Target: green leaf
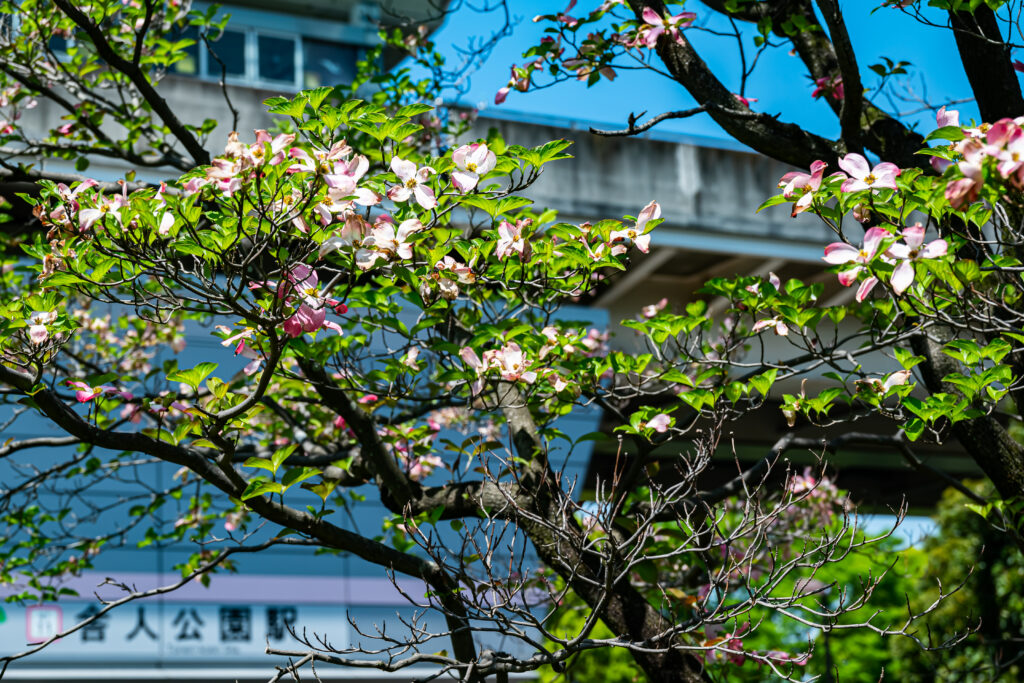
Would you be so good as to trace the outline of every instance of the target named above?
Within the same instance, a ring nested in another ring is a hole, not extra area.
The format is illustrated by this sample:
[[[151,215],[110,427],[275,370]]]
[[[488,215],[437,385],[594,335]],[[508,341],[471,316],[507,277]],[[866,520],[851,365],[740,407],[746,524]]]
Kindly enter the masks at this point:
[[[279,449],[272,455],[271,460],[273,467],[272,471],[276,473],[281,464],[295,451],[299,444],[293,443]]]
[[[322,103],[331,93],[333,91],[332,87],[323,86],[312,90],[304,91],[303,94],[306,98],[313,109],[318,109]]]
[[[750,379],[749,382],[759,393],[766,397],[775,381],[777,374],[777,369],[773,368]]]
[[[281,484],[263,479],[258,479],[250,482],[243,493],[240,498],[243,502],[251,498],[267,494],[280,493],[283,489]]]
[[[433,106],[422,103],[414,103],[401,107],[395,114],[396,118],[401,117],[405,117],[410,118],[433,110]]]
[[[314,476],[320,474],[320,470],[313,467],[299,467],[290,469],[286,472],[282,480],[283,487],[286,489],[297,483],[301,482]]]
[[[610,440],[611,437],[603,432],[596,431],[585,434],[577,439],[576,438],[576,443],[591,441],[603,441]]]
[[[244,467],[250,467],[263,469],[271,472],[275,472],[276,468],[272,462],[266,458],[250,457],[243,464]]]
[[[199,384],[218,367],[218,363],[204,362],[189,370],[180,370],[167,375],[167,380],[171,382],[180,382],[188,385],[198,391]]]
[[[301,116],[305,110],[307,103],[306,98],[299,96],[292,100],[279,103],[269,108],[269,112],[273,114],[278,114],[297,118]]]
[[[926,136],[925,142],[937,139],[952,141],[958,141],[963,139],[967,136],[959,126],[945,126],[935,130]]]
[[[755,212],[759,212],[763,209],[773,206],[789,202],[789,200],[781,194],[772,197],[765,201],[759,206]]]

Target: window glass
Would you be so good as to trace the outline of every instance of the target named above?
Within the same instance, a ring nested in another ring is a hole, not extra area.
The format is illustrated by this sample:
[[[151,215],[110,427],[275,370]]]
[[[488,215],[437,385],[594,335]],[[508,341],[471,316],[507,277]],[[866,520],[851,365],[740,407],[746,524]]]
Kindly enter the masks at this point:
[[[221,77],[223,68],[228,76],[241,77],[246,76],[246,57],[245,52],[246,38],[245,33],[238,31],[226,30],[216,42],[211,43],[213,52],[207,55],[206,75],[216,78]]]
[[[296,79],[295,48],[295,39],[259,34],[258,39],[258,71],[260,80],[294,83]]]
[[[182,57],[171,66],[171,72],[183,75],[198,75],[199,69],[199,53],[201,41],[196,27],[189,26],[184,31],[178,30],[174,31],[170,37],[174,42],[187,39],[195,42],[191,46],[178,50],[178,54]]]
[[[313,88],[325,85],[332,86],[351,83],[355,75],[355,64],[357,60],[357,52],[355,48],[342,44],[311,39],[303,38],[304,71],[303,78],[303,88]]]
[[[50,51],[56,54],[67,52],[69,45],[68,39],[58,35],[53,35],[49,38],[48,45]]]

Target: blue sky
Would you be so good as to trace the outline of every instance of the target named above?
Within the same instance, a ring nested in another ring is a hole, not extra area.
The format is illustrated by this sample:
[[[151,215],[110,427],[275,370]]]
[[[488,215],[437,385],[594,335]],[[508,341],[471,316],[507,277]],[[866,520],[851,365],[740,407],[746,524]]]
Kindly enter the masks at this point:
[[[681,86],[653,73],[625,72],[613,83],[602,81],[590,90],[575,82],[525,94],[513,92],[502,106],[494,107],[493,94],[507,82],[511,63],[522,63],[521,52],[543,36],[542,25],[531,22],[534,15],[562,10],[562,0],[553,3],[534,0],[509,0],[516,20],[513,36],[505,38],[472,76],[470,92],[461,100],[463,104],[483,107],[508,118],[519,115],[551,116],[621,128],[630,112],[647,111],[651,114],[691,107],[695,104]],[[872,87],[878,79],[865,65],[880,63],[882,56],[911,62],[909,84],[935,104],[969,96],[969,88],[959,62],[951,32],[926,27],[896,10],[884,8],[870,14],[882,0],[845,0],[842,5],[866,86]],[[802,125],[821,135],[835,136],[838,128],[835,118],[824,102],[811,99],[812,86],[800,59],[779,48],[766,54],[747,90],[747,96],[759,99],[752,107]],[[477,13],[464,8],[452,15],[434,37],[450,60],[457,59],[455,45],[464,47],[472,36],[488,36],[499,24],[500,16]],[[688,34],[704,58],[729,86],[738,90],[738,73],[735,43],[690,30]],[[688,119],[663,122],[655,130],[728,141],[728,137],[706,114]],[[598,4],[598,0],[581,0],[572,13],[579,17]],[[934,126],[934,115],[924,113],[915,117],[926,132]],[[690,2],[688,8],[698,13],[698,23],[712,13],[699,3]],[[968,119],[977,114],[973,103],[956,105]],[[486,0],[469,0],[476,5]]]

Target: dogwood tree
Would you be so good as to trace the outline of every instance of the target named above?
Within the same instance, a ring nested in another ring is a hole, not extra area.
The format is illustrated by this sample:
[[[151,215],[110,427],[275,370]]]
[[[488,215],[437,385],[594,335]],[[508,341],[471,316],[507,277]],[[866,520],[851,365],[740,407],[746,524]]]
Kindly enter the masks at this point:
[[[7,441],[0,449],[16,474],[3,489],[2,580],[22,586],[21,598],[54,598],[63,577],[91,566],[107,548],[193,539],[198,547],[172,587],[126,594],[96,614],[210,574],[237,555],[288,545],[344,552],[422,583],[401,630],[378,630],[376,647],[348,646],[296,631],[296,646],[277,650],[281,678],[312,662],[397,671],[419,664],[471,682],[556,665],[587,649],[627,649],[652,681],[698,681],[714,666],[755,666],[783,678],[799,677],[813,644],[759,650],[743,644],[769,618],[790,619],[810,629],[861,628],[918,639],[912,621],[935,606],[897,615],[872,613],[868,601],[879,576],[833,595],[815,574],[866,544],[835,487],[810,472],[769,478],[783,452],[877,438],[848,432],[825,444],[789,433],[761,461],[713,490],[700,481],[728,423],[763,405],[776,382],[832,366],[835,386],[822,394],[786,396],[786,415],[824,421],[835,401],[901,418],[911,439],[984,422],[1017,384],[1009,356],[1015,347],[1013,224],[1002,219],[1017,178],[1003,159],[1020,132],[1012,121],[982,130],[945,126],[938,131],[950,144],[931,153],[958,162],[943,178],[844,155],[841,175],[789,174],[778,198],[830,221],[842,239],[845,213],[872,217],[874,232],[830,246],[824,255],[861,294],[853,306],[819,306],[820,285],[751,278],[712,281],[705,292],[725,300],[727,315],[713,320],[701,302],[682,311],[654,310],[629,323],[650,345],[642,355],[608,350],[600,332],[558,314],[561,306],[590,292],[603,274],[627,268],[631,250],[646,251],[662,215],[654,197],[637,205],[637,216],[570,225],[521,196],[549,163],[569,163],[564,140],[528,149],[500,139],[454,140],[466,127],[459,115],[442,119],[416,100],[430,89],[401,73],[375,78],[380,90],[363,101],[327,87],[266,101],[281,129],[229,136],[221,153],[206,152],[211,125],[180,122],[155,85],[185,45],[168,37],[189,22],[215,45],[219,22],[180,3],[3,3],[12,21],[4,38],[6,179],[11,230],[2,271],[0,381],[12,424],[27,415],[42,417],[59,435]],[[579,445],[558,429],[558,417],[598,405],[612,418],[622,460],[610,480],[597,480],[586,504],[560,453]],[[98,155],[173,172],[164,184],[108,183],[47,173],[30,162],[44,155],[73,159],[81,170]],[[912,371],[934,345],[959,371],[939,378],[957,390],[916,399]],[[212,335],[222,344],[222,355],[194,365],[179,357],[185,330]],[[391,511],[378,530],[355,529],[344,510],[370,494]],[[855,363],[859,354],[889,349],[906,369],[874,377]],[[932,240],[906,218],[915,210],[966,227]],[[758,352],[766,334],[787,335],[802,353],[780,363]],[[41,131],[28,112],[41,97],[64,109],[67,122]],[[89,492],[108,479],[137,484],[138,491],[98,506]],[[552,629],[568,595],[589,609],[577,630]],[[173,480],[143,486],[138,472],[163,462],[177,466]],[[686,17],[662,22],[652,44],[681,40]],[[669,443],[676,454],[656,477],[655,450]],[[53,55],[53,37],[74,38],[65,58]],[[156,514],[170,499],[182,502],[176,520]],[[56,638],[3,658],[6,665],[53,643]],[[97,514],[117,522],[99,533],[87,522]],[[74,482],[57,497],[42,497],[57,480]],[[488,634],[500,634],[515,646],[495,651]],[[846,318],[861,321],[849,337],[836,331]],[[1000,229],[982,240],[980,226],[994,221]],[[970,248],[991,250],[988,259],[965,257]],[[441,615],[445,628],[427,627],[427,614]],[[62,445],[67,457],[33,457]],[[593,634],[599,619],[614,635]]]
[[[666,120],[707,114],[733,138],[764,154],[810,171],[782,178],[783,198],[794,202],[793,214],[813,210],[836,232],[837,240],[823,255],[844,285],[858,285],[859,318],[868,326],[871,347],[888,351],[904,368],[888,378],[862,378],[881,395],[904,395],[900,410],[890,411],[884,401],[870,401],[876,412],[895,418],[894,447],[906,438],[955,439],[994,483],[1003,508],[1018,527],[1024,484],[1024,448],[1008,434],[1001,412],[1021,412],[1021,355],[1019,287],[1019,127],[1024,108],[1018,77],[1018,15],[1015,2],[888,1],[856,11],[872,11],[872,21],[884,21],[895,12],[911,16],[929,30],[948,30],[959,57],[982,121],[973,122],[903,86],[908,64],[890,59],[872,66],[857,56],[847,28],[847,14],[832,0],[676,3],[616,0],[602,3],[570,3],[564,12],[535,18],[547,26],[547,37],[524,53],[528,60],[512,67],[512,77],[495,98],[499,103],[512,93],[579,79],[591,84],[634,69],[653,70],[688,92],[698,103],[691,109],[631,117],[623,130],[593,132],[602,135],[636,135]],[[763,54],[778,50],[790,50],[816,87],[807,97],[824,100],[836,116],[837,137],[828,139],[787,121],[785,115],[758,111],[756,93],[767,83],[758,69]],[[821,340],[804,332],[817,317],[787,301],[787,313],[778,307],[767,310],[759,328],[781,334],[796,329],[798,347],[845,379],[859,370],[856,362],[840,363],[821,353]],[[713,70],[694,43],[695,37],[728,42],[740,57],[737,74]],[[816,396],[790,396],[782,410],[815,421],[840,396],[830,389]],[[901,120],[900,105],[935,112],[938,130],[931,134]],[[925,308],[910,302],[926,287]],[[927,393],[927,399],[907,394],[913,385]],[[950,294],[929,289],[943,281]],[[712,294],[728,294],[720,285],[712,285]],[[924,326],[921,313],[934,324]]]

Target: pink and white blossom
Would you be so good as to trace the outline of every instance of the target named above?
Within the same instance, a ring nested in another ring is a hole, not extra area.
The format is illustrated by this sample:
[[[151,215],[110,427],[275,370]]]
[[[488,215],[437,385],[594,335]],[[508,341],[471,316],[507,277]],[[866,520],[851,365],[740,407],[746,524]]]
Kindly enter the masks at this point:
[[[324,174],[324,180],[330,189],[335,191],[336,196],[346,196],[357,195],[357,184],[369,169],[368,159],[361,154],[348,161],[338,161],[334,163],[330,173]]]
[[[413,255],[412,244],[407,241],[412,235],[425,228],[419,220],[414,218],[405,220],[397,227],[389,216],[387,220],[378,220],[372,229],[370,235],[363,240],[361,248],[357,250],[355,258],[357,267],[366,270],[374,267],[380,258],[389,261],[396,259],[411,259]]]
[[[57,311],[41,312],[43,311],[35,311],[30,314],[29,319],[29,338],[32,344],[39,345],[46,341],[50,336],[48,325],[52,324],[57,318]]]
[[[791,216],[794,216],[810,208],[815,193],[820,187],[827,164],[823,161],[817,160],[810,165],[810,173],[790,172],[784,175],[779,182],[779,187],[783,188],[783,196],[788,199],[798,194],[801,196],[794,205]]]
[[[958,163],[957,168],[965,176],[949,183],[944,191],[944,195],[954,209],[961,209],[965,204],[974,202],[978,197],[984,183],[983,172],[980,162],[973,162],[965,160]]]
[[[637,218],[636,224],[631,228],[615,231],[610,234],[610,242],[615,243],[628,238],[643,254],[649,252],[651,238],[649,233],[645,233],[647,223],[660,218],[661,214],[660,206],[656,201],[652,201],[643,208]]]
[[[528,259],[531,253],[530,245],[523,236],[523,228],[529,225],[531,221],[527,220],[518,220],[513,224],[504,220],[500,222],[498,229],[498,238],[495,254],[499,259],[503,260],[516,252],[522,260]]]
[[[638,39],[649,48],[655,48],[659,38],[664,34],[668,34],[675,43],[684,43],[681,30],[692,25],[696,18],[696,14],[692,12],[684,12],[674,15],[660,15],[650,7],[644,7],[642,14],[643,24],[640,28]]]
[[[960,126],[959,117],[959,111],[955,110],[947,110],[945,106],[943,106],[936,112],[936,124],[938,128],[953,126],[958,127]]]
[[[414,162],[395,157],[391,160],[390,168],[396,175],[401,183],[388,189],[387,195],[390,200],[397,202],[406,202],[413,196],[421,207],[427,210],[433,209],[437,204],[433,189],[428,184],[431,175],[435,173],[434,169],[428,166],[418,168]]]
[[[862,270],[873,260],[884,240],[893,236],[888,231],[880,227],[875,227],[866,231],[862,247],[858,248],[844,242],[835,242],[826,246],[823,260],[833,265],[838,265],[851,263],[856,264],[854,268],[842,271],[838,277],[841,284],[850,287]],[[863,301],[878,281],[876,277],[870,276],[861,284],[856,296],[857,301]]]
[[[887,252],[888,255],[899,260],[892,273],[890,282],[896,294],[901,294],[908,289],[914,280],[915,274],[914,262],[919,259],[926,259],[937,258],[946,254],[948,250],[948,243],[943,239],[936,239],[926,245],[924,243],[925,228],[919,224],[904,228],[901,233],[903,243],[897,243],[890,246]]]
[[[471,191],[477,186],[480,178],[493,170],[496,165],[496,156],[493,151],[490,151],[485,143],[471,143],[460,147],[453,152],[452,159],[457,168],[452,174],[452,180],[458,190],[463,193]]]
[[[849,153],[838,162],[840,167],[852,176],[841,185],[841,192],[852,192],[870,189],[888,188],[897,189],[896,178],[901,171],[896,165],[889,162],[882,162],[872,168],[864,157],[855,153]]]
[[[912,376],[911,370],[904,369],[890,374],[883,380],[879,378],[870,378],[861,381],[866,385],[870,386],[879,393],[884,394],[888,393],[893,387],[905,385]]]
[[[526,369],[526,360],[522,349],[514,342],[509,342],[494,355],[495,362],[503,380],[515,382],[521,380],[529,384],[535,382],[537,378],[537,373]]]
[[[759,320],[752,326],[752,332],[758,333],[766,329],[772,329],[775,334],[781,336],[788,336],[789,330],[789,326],[779,317],[777,316],[772,318]]]
[[[649,319],[654,317],[668,305],[668,298],[662,298],[655,304],[653,304],[642,307],[641,311],[641,315],[645,318]]]
[[[653,429],[656,433],[665,433],[670,428],[673,419],[668,415],[664,413],[661,413],[656,415],[646,422],[645,427]]]
[[[295,161],[288,169],[288,173],[296,173],[300,172],[326,174],[330,173],[333,169],[333,162],[346,158],[352,153],[353,149],[343,140],[334,144],[331,148],[326,150],[314,148],[311,154],[298,147],[291,148],[288,155]]]

